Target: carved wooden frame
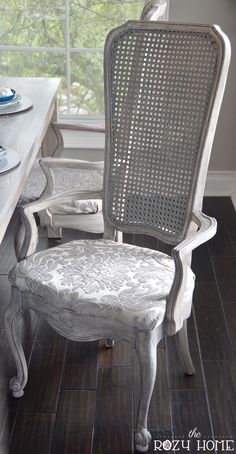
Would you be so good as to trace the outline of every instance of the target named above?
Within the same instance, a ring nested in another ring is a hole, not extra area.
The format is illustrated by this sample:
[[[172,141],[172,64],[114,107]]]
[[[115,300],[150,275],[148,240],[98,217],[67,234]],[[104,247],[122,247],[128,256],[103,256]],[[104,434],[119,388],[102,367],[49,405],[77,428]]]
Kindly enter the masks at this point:
[[[130,329],[120,322],[107,321],[100,317],[76,316],[65,308],[67,323],[63,322],[63,315],[61,309],[51,311],[47,302],[29,292],[24,292],[13,286],[12,291],[12,298],[5,315],[5,321],[6,331],[17,366],[17,376],[10,381],[10,387],[14,397],[21,397],[27,381],[27,367],[21,343],[17,330],[17,320],[25,309],[33,309],[48,321],[54,329],[64,336],[74,340],[92,340],[104,337],[127,340],[136,349],[141,367],[141,388],[137,427],[135,436],[136,448],[141,452],[147,451],[151,436],[147,428],[147,415],[156,375],[156,348],[160,340],[164,335],[177,333],[176,339],[180,356],[186,373],[191,375],[195,372],[190,355],[187,336],[187,319],[190,315],[192,300],[192,294],[183,308],[182,298],[186,283],[187,268],[191,265],[191,256],[192,250],[212,237],[216,231],[216,220],[201,213],[202,199],[210,153],[226,80],[230,56],[230,47],[227,39],[218,27],[176,24],[159,24],[154,26],[169,28],[174,27],[180,30],[187,29],[206,30],[220,41],[222,65],[218,75],[219,79],[211,103],[202,145],[203,149],[203,156],[196,169],[200,176],[196,178],[195,185],[192,190],[192,202],[189,207],[188,220],[183,239],[173,249],[172,254],[175,264],[175,274],[173,284],[167,300],[166,313],[163,323],[151,330]],[[33,254],[37,246],[38,236],[34,213],[49,209],[60,202],[64,203],[78,199],[102,197],[101,193],[70,191],[65,193],[45,197],[22,208],[22,218],[24,222],[24,230],[19,231],[17,242],[17,248],[20,259]],[[118,226],[109,218],[109,207],[104,203],[105,228],[104,238],[114,239]],[[111,125],[109,120],[106,125],[106,170],[109,163],[109,137]],[[133,23],[129,22],[121,30],[138,27],[148,29],[151,25],[138,22]],[[143,233],[151,234],[160,238],[154,231],[141,229]],[[105,174],[105,201],[109,190]],[[121,28],[118,28],[108,36],[108,42],[114,34],[119,33]],[[109,118],[109,104],[106,98],[107,118]],[[137,232],[139,228],[131,228],[130,232]],[[126,227],[120,229],[126,232]],[[106,86],[110,82],[106,79]]]

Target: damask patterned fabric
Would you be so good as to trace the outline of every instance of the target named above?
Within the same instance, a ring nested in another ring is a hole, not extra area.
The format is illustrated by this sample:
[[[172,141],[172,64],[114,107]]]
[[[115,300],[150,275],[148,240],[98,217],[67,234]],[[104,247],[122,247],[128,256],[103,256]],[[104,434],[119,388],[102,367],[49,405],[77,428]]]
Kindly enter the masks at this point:
[[[165,314],[166,298],[169,293],[174,277],[174,262],[172,258],[160,252],[148,249],[101,239],[103,240],[85,240],[75,241],[34,254],[21,262],[11,271],[9,277],[13,285],[42,297],[48,303],[48,307],[53,306],[65,308],[78,314],[96,316],[120,321],[126,325],[143,329],[151,329],[162,322]],[[194,275],[189,267],[188,281],[184,300],[191,297],[194,285]]]
[[[97,191],[101,191],[103,183],[103,169],[94,170],[78,169],[73,169],[58,167],[53,170],[55,181],[55,188],[54,193],[59,193],[68,190],[73,189]],[[38,158],[34,163],[22,193],[20,200],[20,204],[26,204],[38,199],[39,199],[46,185],[46,178],[40,166]],[[102,200],[81,200],[67,205],[55,207],[52,211],[55,214],[83,214],[96,213],[102,210]]]
[[[100,199],[91,199],[89,200],[74,200],[65,204],[61,204],[55,205],[49,210],[53,214],[60,214],[64,215],[67,214],[71,215],[76,214],[92,214],[97,213],[102,211],[102,200]]]
[[[20,204],[24,204],[29,203],[38,199],[41,195],[46,185],[46,178],[40,166],[39,161],[40,160],[36,159],[32,167],[28,178],[25,185],[19,201]]]

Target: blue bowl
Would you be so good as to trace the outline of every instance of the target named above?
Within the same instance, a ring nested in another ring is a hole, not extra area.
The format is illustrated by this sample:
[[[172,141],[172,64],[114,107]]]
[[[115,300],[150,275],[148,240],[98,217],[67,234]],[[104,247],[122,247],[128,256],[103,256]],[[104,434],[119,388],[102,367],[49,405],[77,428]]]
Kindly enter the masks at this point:
[[[12,92],[10,95],[6,96],[0,97],[0,103],[3,103],[11,101],[15,96],[15,90],[11,89],[11,93]]]

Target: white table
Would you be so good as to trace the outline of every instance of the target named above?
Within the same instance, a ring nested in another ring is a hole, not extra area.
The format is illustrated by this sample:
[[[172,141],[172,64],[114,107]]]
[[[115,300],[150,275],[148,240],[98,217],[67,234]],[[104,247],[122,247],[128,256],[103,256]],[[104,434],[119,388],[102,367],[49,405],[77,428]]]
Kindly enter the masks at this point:
[[[0,244],[2,240],[17,203],[35,158],[40,148],[43,141],[51,144],[48,138],[50,131],[50,122],[57,120],[57,96],[60,83],[60,79],[54,78],[47,79],[43,78],[12,78],[0,77],[0,86],[7,86],[15,89],[18,93],[26,96],[32,99],[34,107],[27,111],[0,117],[0,144],[13,149],[19,153],[21,161],[20,165],[16,168],[6,173],[0,174]],[[50,149],[47,153],[50,154]]]

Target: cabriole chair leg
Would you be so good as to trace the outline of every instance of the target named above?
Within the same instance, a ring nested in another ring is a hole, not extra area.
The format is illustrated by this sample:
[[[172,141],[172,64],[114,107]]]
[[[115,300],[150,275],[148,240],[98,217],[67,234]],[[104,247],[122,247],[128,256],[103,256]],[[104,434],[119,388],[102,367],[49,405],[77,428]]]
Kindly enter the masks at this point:
[[[22,314],[21,305],[21,293],[17,288],[12,288],[12,296],[11,301],[5,313],[5,324],[6,334],[11,347],[12,352],[16,363],[17,371],[17,376],[12,378],[9,383],[9,387],[12,393],[13,397],[18,398],[23,396],[24,392],[23,390],[26,385],[28,377],[28,371],[20,337],[18,333],[18,326],[19,318]]]
[[[138,452],[147,452],[149,443],[151,440],[151,435],[147,428],[147,421],[149,406],[155,382],[157,361],[156,356],[156,350],[157,346],[156,335],[153,331],[145,331],[137,333],[136,344],[136,350],[139,360],[140,365],[141,383],[137,428],[135,435],[135,445]]]

